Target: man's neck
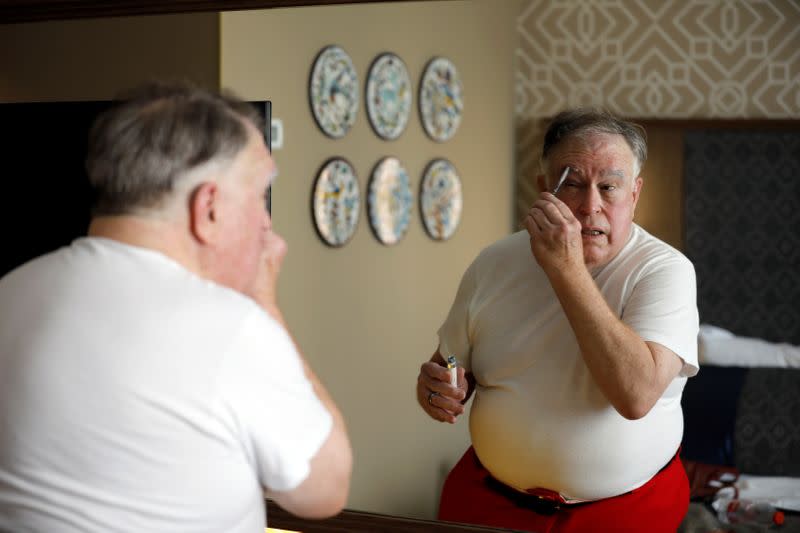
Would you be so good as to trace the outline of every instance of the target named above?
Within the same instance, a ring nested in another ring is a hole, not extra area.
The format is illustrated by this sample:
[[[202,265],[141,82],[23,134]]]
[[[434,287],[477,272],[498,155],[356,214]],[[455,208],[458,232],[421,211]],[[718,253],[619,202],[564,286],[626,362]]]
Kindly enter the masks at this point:
[[[161,253],[174,260],[186,268],[202,277],[202,274],[196,248],[186,227],[175,221],[134,215],[118,215],[116,216],[101,216],[93,218],[89,226],[88,233],[89,237],[100,237],[115,240],[125,244],[153,250]]]

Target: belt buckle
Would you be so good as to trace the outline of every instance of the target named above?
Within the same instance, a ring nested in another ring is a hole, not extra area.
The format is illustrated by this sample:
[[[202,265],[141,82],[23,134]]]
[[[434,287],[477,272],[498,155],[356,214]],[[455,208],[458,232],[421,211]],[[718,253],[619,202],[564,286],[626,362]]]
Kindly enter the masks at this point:
[[[546,507],[552,509],[551,514],[561,509],[562,505],[567,503],[563,496],[558,492],[543,488],[535,488],[531,489],[526,489],[525,493],[535,498],[539,502]]]

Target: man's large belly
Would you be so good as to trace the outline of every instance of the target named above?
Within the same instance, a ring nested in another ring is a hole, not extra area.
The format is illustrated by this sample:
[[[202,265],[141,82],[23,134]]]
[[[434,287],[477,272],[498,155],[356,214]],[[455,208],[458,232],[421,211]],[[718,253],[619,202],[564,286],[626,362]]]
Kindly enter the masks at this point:
[[[646,417],[634,421],[625,419],[606,402],[598,402],[598,398],[565,393],[561,398],[537,398],[528,391],[511,388],[485,388],[479,387],[471,410],[470,429],[473,446],[483,465],[499,480],[518,489],[544,488],[556,491],[569,498],[592,500],[623,494],[645,483],[666,464],[675,453],[682,437],[683,423],[679,402],[658,402]]]

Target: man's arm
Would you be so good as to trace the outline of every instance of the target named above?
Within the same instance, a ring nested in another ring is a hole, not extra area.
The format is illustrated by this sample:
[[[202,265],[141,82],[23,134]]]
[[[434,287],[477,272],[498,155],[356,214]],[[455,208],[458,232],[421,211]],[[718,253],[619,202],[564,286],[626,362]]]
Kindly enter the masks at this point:
[[[296,515],[307,518],[325,518],[339,513],[344,507],[347,500],[352,469],[352,452],[343,417],[330,395],[303,357],[298,348],[298,353],[302,357],[305,374],[318,398],[331,415],[333,422],[331,430],[326,440],[311,461],[309,475],[298,487],[289,491],[267,491],[266,495],[283,508]],[[277,306],[270,306],[265,309],[273,317],[288,331]]]
[[[421,365],[416,388],[416,397],[421,408],[432,418],[441,422],[455,423],[457,419],[464,411],[464,406],[474,390],[475,382],[472,374],[459,364],[457,368],[457,387],[452,387],[450,383],[450,374],[439,345],[431,358]],[[475,262],[473,262],[462,275],[455,298],[444,323],[439,330],[440,338],[444,343],[448,355],[452,354],[466,359],[470,351],[469,330],[469,310],[476,286],[475,277]]]
[[[646,342],[616,316],[611,310],[593,280],[584,263],[580,223],[565,204],[549,193],[543,193],[523,222],[531,236],[531,248],[534,256],[547,275],[575,334],[584,360],[595,381],[611,404],[624,418],[637,419],[647,414],[682,368],[682,361],[674,352],[655,342]]]
[[[657,343],[644,341],[612,312],[590,275],[585,267],[553,271],[550,280],[574,332],[585,362],[595,381],[609,401],[622,416],[629,419],[640,419],[649,412],[682,368],[682,360],[672,351]]]
[[[283,508],[296,515],[307,518],[323,518],[335,515],[343,509],[347,501],[352,470],[352,452],[343,417],[330,395],[308,364],[287,326],[276,301],[276,285],[281,265],[287,250],[286,244],[281,237],[271,231],[267,236],[267,242],[262,265],[263,271],[256,284],[247,292],[264,310],[280,324],[290,337],[303,363],[305,375],[312,385],[314,392],[333,419],[331,431],[323,444],[311,461],[309,475],[298,487],[289,491],[267,491],[266,495]]]
[[[316,394],[333,418],[332,428],[326,440],[311,461],[309,475],[299,486],[289,492],[267,491],[267,495],[283,508],[296,515],[307,518],[323,518],[335,515],[343,509],[347,500],[352,469],[352,452],[343,418],[340,412],[326,390],[304,360],[305,372]]]

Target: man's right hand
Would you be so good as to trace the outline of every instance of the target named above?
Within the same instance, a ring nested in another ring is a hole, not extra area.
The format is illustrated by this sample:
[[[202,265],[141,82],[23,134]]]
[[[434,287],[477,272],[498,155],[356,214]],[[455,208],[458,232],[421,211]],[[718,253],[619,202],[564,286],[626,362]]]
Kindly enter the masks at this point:
[[[265,232],[260,262],[260,269],[254,283],[246,292],[269,313],[273,315],[277,313],[277,283],[282,264],[288,249],[285,239],[270,229]]]
[[[585,269],[582,235],[582,226],[568,206],[553,194],[545,191],[540,196],[533,205],[522,222],[530,236],[530,245],[533,256],[546,273],[555,272],[563,272],[568,268],[574,268]]]
[[[444,365],[444,360],[437,350],[431,360],[422,364],[418,378],[417,387],[417,400],[424,411],[432,418],[442,422],[455,423],[458,417],[464,412],[465,408],[462,402],[467,398],[469,387],[464,368],[457,367],[458,387],[453,387],[450,383],[450,372]]]

